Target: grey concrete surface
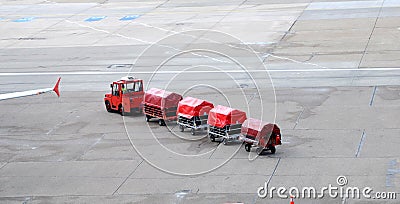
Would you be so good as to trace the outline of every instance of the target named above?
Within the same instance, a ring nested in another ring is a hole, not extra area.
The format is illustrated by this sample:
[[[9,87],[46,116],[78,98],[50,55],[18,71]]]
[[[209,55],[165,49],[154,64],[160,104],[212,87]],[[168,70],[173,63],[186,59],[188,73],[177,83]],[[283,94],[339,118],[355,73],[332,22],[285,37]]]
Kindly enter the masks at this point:
[[[272,193],[273,198],[258,198],[257,191],[259,187],[312,187],[320,189],[329,185],[338,186],[337,176],[346,176],[348,183],[342,187],[372,188],[374,192],[394,192],[398,199],[332,198],[326,191],[323,198],[296,198],[294,203],[399,203],[400,191],[399,133],[400,93],[400,14],[400,3],[396,0],[293,0],[283,1],[273,0],[195,1],[173,0],[166,1],[84,0],[1,0],[0,5],[0,94],[5,93],[49,87],[61,76],[61,97],[57,98],[54,93],[0,101],[0,203],[289,203],[289,198],[279,198],[276,191]],[[146,124],[142,115],[122,117],[118,114],[105,112],[103,97],[109,90],[109,83],[128,74],[141,78],[147,83],[145,88],[158,87],[245,110],[249,116],[277,123],[282,129],[282,144],[274,155],[264,151],[259,157],[254,147],[249,154],[238,142],[225,145],[211,142],[202,131],[193,137],[188,131],[181,133],[173,122],[168,123],[168,127],[160,127],[155,121]],[[213,85],[209,87],[188,88],[199,84]]]

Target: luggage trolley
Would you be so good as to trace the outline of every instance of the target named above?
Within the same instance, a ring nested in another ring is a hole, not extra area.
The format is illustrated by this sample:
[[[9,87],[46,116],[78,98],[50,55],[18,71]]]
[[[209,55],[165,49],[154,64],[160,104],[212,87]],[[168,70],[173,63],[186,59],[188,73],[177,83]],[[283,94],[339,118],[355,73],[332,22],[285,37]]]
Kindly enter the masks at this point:
[[[246,113],[240,110],[230,108],[223,106],[219,105],[214,108],[210,110],[208,117],[208,123],[209,125],[208,134],[210,138],[213,142],[218,138],[222,138],[220,141],[224,144],[234,141],[239,140],[240,136],[242,123],[246,120]]]
[[[276,146],[281,144],[281,135],[279,127],[275,124],[265,122],[252,118],[248,118],[243,124],[241,128],[241,133],[240,140],[245,141],[245,150],[249,153],[252,147],[256,147],[260,150],[259,153],[263,152],[265,150],[270,150],[273,155],[276,151]]]
[[[177,115],[178,117],[177,123],[179,126],[181,132],[183,132],[185,128],[191,128],[191,134],[194,135],[196,130],[207,129],[208,127],[207,121],[209,112],[214,106],[212,103],[199,99],[191,97],[186,97],[178,103]]]
[[[160,89],[152,88],[145,92],[144,97],[143,113],[145,114],[145,118],[148,123],[153,117],[157,119],[160,126],[164,126],[166,121],[171,121],[176,120],[177,116],[176,115],[178,103],[182,100],[182,96],[176,93],[170,92]]]

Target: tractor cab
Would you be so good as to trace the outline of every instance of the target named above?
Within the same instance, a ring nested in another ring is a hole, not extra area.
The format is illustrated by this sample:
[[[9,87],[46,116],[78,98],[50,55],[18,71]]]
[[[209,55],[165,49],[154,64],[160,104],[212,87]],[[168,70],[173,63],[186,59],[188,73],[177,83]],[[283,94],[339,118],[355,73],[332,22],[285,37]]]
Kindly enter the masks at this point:
[[[144,93],[143,84],[143,80],[132,77],[124,77],[110,84],[111,93],[106,94],[104,100],[107,112],[117,111],[123,115],[129,113],[135,112],[140,113],[142,108],[142,104]]]

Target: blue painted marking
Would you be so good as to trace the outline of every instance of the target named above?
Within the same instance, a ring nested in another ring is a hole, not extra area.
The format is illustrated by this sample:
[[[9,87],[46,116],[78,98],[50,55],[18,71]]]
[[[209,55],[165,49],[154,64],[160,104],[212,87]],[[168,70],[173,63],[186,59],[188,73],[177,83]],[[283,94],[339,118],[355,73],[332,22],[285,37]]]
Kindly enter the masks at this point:
[[[392,159],[389,163],[386,175],[386,187],[394,187],[395,185],[394,181],[396,174],[398,174],[400,173],[400,169],[397,169],[397,161],[395,158],[393,161]]]
[[[28,22],[32,21],[35,17],[24,17],[26,18],[22,18],[14,20],[13,22]]]
[[[91,17],[85,20],[85,21],[90,22],[103,20],[103,19],[107,17],[105,16],[97,16],[95,17]]]
[[[131,15],[127,16],[125,16],[122,18],[118,20],[124,21],[133,20],[140,17],[138,16],[140,15]]]

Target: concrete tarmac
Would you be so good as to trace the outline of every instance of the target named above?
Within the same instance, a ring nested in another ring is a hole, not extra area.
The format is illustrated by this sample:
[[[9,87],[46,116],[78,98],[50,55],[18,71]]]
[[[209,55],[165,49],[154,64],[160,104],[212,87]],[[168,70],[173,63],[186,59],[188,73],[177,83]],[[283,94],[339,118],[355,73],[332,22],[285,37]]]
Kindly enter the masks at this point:
[[[301,190],[294,203],[399,203],[400,191],[400,151],[398,147],[400,130],[400,3],[395,0],[293,0],[281,1],[273,0],[193,1],[171,0],[164,1],[82,0],[28,0],[4,1],[0,2],[0,94],[53,86],[58,76],[62,77],[60,99],[54,93],[0,101],[0,203],[289,203],[289,188],[293,194],[296,188]],[[188,131],[180,132],[174,122],[169,122],[166,127],[161,127],[155,122],[146,123],[142,115],[123,116],[105,111],[103,98],[111,82],[127,75],[133,75],[146,81],[145,88],[158,87],[247,111],[247,116],[277,123],[281,127],[283,143],[273,155],[266,151],[259,156],[254,148],[249,154],[240,142],[225,144],[209,141],[204,130],[193,136]],[[320,198],[301,198],[303,187],[315,189]],[[360,189],[360,198],[345,197],[346,192],[355,188]],[[260,186],[272,193],[263,198],[257,194]],[[336,188],[338,195],[328,193],[329,186]],[[364,196],[361,191],[367,188],[372,190]],[[287,191],[278,193],[280,186]]]

